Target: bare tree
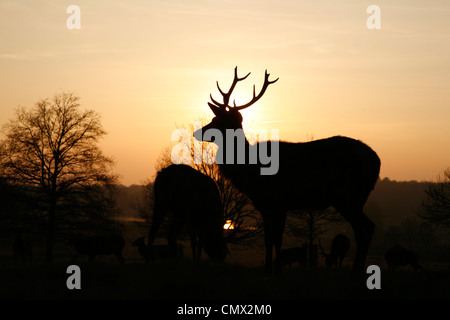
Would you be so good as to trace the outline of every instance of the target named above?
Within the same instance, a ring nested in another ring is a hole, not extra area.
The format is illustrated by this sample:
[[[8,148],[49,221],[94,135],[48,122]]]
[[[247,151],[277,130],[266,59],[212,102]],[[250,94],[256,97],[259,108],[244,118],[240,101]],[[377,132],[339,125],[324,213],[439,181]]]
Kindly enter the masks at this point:
[[[315,240],[322,234],[327,232],[332,223],[341,222],[346,222],[336,211],[331,209],[326,210],[307,210],[301,211],[299,210],[291,211],[292,217],[293,215],[296,219],[295,223],[294,221],[290,224],[289,229],[302,238],[306,240],[310,243],[314,243]]]
[[[46,257],[47,261],[52,261],[56,225],[59,218],[73,216],[78,214],[78,222],[86,222],[92,216],[109,209],[110,191],[109,187],[118,177],[110,172],[114,162],[102,153],[98,146],[99,139],[106,134],[100,123],[100,116],[93,110],[80,110],[79,98],[73,94],[64,92],[56,95],[51,99],[44,99],[40,101],[32,108],[19,107],[16,111],[15,118],[3,126],[4,137],[1,144],[1,167],[3,174],[13,183],[27,186],[29,192],[34,199],[37,207],[44,212],[47,218],[47,240]]]
[[[429,184],[425,191],[427,197],[423,203],[421,212],[418,213],[419,217],[430,223],[434,225],[441,225],[446,227],[450,227],[450,167],[444,171],[444,176],[439,178],[437,182]]]

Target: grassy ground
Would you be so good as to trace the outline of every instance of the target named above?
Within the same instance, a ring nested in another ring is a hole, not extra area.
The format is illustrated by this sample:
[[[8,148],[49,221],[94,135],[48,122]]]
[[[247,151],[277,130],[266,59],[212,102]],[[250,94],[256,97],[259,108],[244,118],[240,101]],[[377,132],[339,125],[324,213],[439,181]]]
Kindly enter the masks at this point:
[[[68,263],[54,263],[49,265],[21,266],[7,265],[0,268],[0,298],[5,299],[145,299],[154,300],[177,299],[214,299],[276,300],[295,299],[450,299],[450,271],[423,271],[415,273],[411,271],[381,271],[381,290],[368,290],[364,279],[357,281],[349,280],[350,268],[344,268],[340,270],[320,268],[312,270],[294,268],[286,270],[283,274],[269,279],[263,279],[263,268],[224,264],[212,264],[206,261],[194,264],[187,259],[145,265],[137,262],[124,264],[97,262],[92,264],[84,263],[79,264],[81,271],[81,290],[68,290],[65,283],[69,276],[66,272]]]
[[[137,236],[144,233],[139,229],[128,236],[126,245],[124,249],[125,265],[120,265],[114,256],[99,256],[93,264],[88,263],[86,257],[74,255],[74,251],[61,243],[56,244],[54,263],[45,264],[45,242],[33,244],[33,265],[18,265],[13,262],[10,243],[0,244],[0,299],[131,299],[164,300],[285,300],[339,299],[450,299],[450,269],[445,265],[435,265],[423,262],[424,270],[416,273],[409,267],[393,272],[387,270],[382,256],[369,256],[367,263],[380,265],[381,269],[381,290],[367,290],[366,276],[358,281],[350,280],[351,253],[344,263],[345,267],[341,269],[328,269],[321,267],[314,269],[286,268],[283,274],[265,280],[263,275],[264,247],[249,248],[230,247],[231,254],[224,264],[212,264],[206,259],[199,263],[194,264],[190,258],[189,242],[185,242],[185,258],[145,265],[142,258],[130,244]],[[70,275],[65,272],[70,264],[77,264],[81,269],[81,290],[67,290],[66,281]],[[323,266],[325,262],[319,260],[319,266]]]

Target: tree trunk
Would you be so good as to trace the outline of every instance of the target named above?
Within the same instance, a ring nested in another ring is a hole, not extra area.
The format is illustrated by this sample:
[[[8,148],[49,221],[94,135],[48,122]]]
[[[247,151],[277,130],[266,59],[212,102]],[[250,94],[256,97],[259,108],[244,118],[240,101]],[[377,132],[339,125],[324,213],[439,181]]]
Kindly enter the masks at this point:
[[[46,262],[50,263],[51,261],[52,263],[53,255],[54,240],[55,230],[55,224],[56,202],[56,198],[53,194],[50,198],[49,208],[48,213],[49,213],[48,226],[47,236],[46,257]]]

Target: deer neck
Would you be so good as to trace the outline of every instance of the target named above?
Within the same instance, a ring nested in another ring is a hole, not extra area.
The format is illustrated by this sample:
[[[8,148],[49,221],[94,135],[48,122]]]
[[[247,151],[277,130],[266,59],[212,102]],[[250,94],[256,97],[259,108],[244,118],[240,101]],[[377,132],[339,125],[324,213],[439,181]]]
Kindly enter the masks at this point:
[[[258,174],[259,171],[257,163],[252,158],[252,153],[255,147],[251,145],[245,136],[241,128],[234,130],[229,130],[225,133],[222,145],[219,145],[218,154],[217,152],[219,166],[223,174],[230,179],[239,187],[243,187],[246,181],[249,181],[248,177],[249,175]]]
[[[218,144],[219,147],[218,152],[218,163],[226,166],[229,165],[238,165],[250,163],[249,162],[248,156],[251,146],[246,137],[241,127],[237,129],[227,129],[226,132],[222,132],[222,136],[223,138],[222,143]]]

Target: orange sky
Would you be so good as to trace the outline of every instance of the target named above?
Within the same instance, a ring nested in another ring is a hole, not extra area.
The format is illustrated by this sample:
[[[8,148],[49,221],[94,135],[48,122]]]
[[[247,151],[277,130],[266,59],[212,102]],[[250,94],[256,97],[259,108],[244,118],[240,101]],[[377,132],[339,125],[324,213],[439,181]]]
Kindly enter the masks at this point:
[[[225,90],[233,78],[233,69],[237,64],[240,76],[252,71],[252,75],[235,89],[237,103],[251,98],[253,82],[258,88],[262,85],[265,69],[280,80],[269,88],[263,98],[243,113],[245,121],[254,129],[279,129],[280,139],[290,141],[306,141],[312,136],[317,139],[339,134],[363,140],[378,153],[382,161],[381,176],[399,180],[432,180],[450,164],[450,4],[447,0],[371,1],[294,0],[280,1],[253,0],[211,1],[136,1],[97,0],[71,1],[0,0],[0,116],[3,124],[12,117],[16,106],[31,106],[41,98],[50,97],[62,91],[73,92],[81,97],[82,106],[99,112],[108,135],[102,142],[102,150],[116,160],[116,170],[124,184],[140,183],[154,176],[155,161],[163,148],[169,145],[172,131],[179,125],[188,125],[205,114],[212,115],[207,105],[210,93],[218,98],[216,79]],[[381,12],[381,30],[368,30],[366,8],[372,4],[379,5]],[[74,4],[80,7],[81,29],[72,31],[66,27],[67,7]]]

